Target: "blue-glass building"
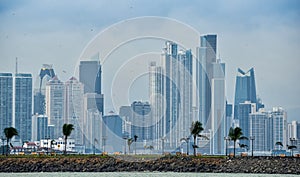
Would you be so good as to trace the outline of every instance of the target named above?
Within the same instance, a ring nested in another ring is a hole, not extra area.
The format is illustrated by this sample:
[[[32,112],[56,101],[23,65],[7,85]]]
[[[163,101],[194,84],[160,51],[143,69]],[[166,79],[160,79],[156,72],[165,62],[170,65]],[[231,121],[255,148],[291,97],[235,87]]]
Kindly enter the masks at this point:
[[[256,90],[255,81],[254,70],[252,67],[249,71],[245,72],[239,68],[238,69],[238,73],[236,77],[235,97],[234,106],[234,117],[235,119],[239,119],[238,108],[238,106],[240,103],[244,103],[245,101],[249,101],[252,103],[258,104],[257,103]]]
[[[104,112],[104,99],[103,95],[101,91],[101,81],[102,73],[101,66],[99,61],[80,61],[79,72],[79,81],[84,84],[84,93],[95,93],[99,95],[95,100],[97,108],[102,114],[103,116]]]
[[[19,136],[18,137],[23,141],[31,141],[32,119],[32,75],[30,74],[25,74],[19,73],[15,75],[15,127],[18,131],[19,132]]]
[[[3,135],[3,131],[6,127],[10,127],[12,126],[13,114],[13,78],[11,73],[0,73],[0,127],[1,135]]]

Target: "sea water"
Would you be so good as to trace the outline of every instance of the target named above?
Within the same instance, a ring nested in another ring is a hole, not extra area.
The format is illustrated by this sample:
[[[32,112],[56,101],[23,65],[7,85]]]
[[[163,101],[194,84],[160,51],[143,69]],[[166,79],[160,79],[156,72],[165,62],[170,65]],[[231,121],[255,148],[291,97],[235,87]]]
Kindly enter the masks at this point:
[[[0,173],[0,177],[2,176],[9,177],[13,177],[18,176],[23,177],[160,177],[164,176],[171,177],[298,177],[297,175],[283,174],[257,174],[235,173],[187,173],[165,172],[55,172],[47,173],[42,172],[38,173]]]

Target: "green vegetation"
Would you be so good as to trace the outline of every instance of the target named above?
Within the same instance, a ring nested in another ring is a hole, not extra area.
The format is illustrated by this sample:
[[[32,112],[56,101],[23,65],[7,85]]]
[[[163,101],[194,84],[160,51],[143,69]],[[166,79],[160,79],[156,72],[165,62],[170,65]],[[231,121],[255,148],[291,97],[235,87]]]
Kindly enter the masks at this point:
[[[18,133],[17,129],[16,129],[13,127],[8,127],[4,129],[4,133],[6,137],[7,141],[7,146],[6,155],[8,155],[9,148],[7,147],[9,147],[8,144],[10,141],[14,136],[18,136]]]
[[[233,129],[232,126],[229,131],[229,135],[228,135],[233,142],[234,140],[234,156],[235,158],[236,143],[237,140],[249,139],[247,137],[241,136],[243,135],[242,130],[240,127],[237,127]]]
[[[67,152],[66,148],[67,146],[67,141],[68,135],[69,137],[71,133],[74,129],[74,128],[73,124],[64,124],[63,127],[63,133],[65,137],[65,147],[64,154],[68,153]]]
[[[196,148],[198,148],[198,146],[196,144],[196,140],[197,136],[199,137],[203,137],[207,139],[209,139],[205,136],[199,134],[204,130],[202,126],[202,123],[198,121],[195,122],[192,122],[192,124],[190,128],[190,131],[193,136],[194,140],[194,144],[193,146],[194,152],[194,156],[196,156]]]

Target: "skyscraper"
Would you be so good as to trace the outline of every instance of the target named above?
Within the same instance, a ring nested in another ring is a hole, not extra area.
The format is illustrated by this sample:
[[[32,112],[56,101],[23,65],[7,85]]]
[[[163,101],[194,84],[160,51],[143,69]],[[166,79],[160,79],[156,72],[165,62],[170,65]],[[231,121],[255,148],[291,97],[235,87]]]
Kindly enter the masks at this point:
[[[19,138],[23,141],[31,141],[32,119],[32,76],[31,74],[27,74],[17,73],[15,76],[15,123],[14,121],[15,127],[19,133]]]
[[[196,71],[197,93],[197,99],[199,115],[200,122],[202,122],[205,128],[207,124],[210,125],[209,120],[210,122],[211,104],[212,95],[211,90],[211,80],[213,77],[213,63],[216,63],[217,59],[216,60],[217,42],[217,35],[205,35],[200,37],[200,46],[197,50],[197,54]],[[207,125],[207,130],[209,129]]]
[[[80,61],[79,72],[79,81],[84,84],[84,93],[94,93],[101,94],[101,66],[99,61]]]
[[[249,115],[250,133],[248,138],[250,139],[250,137],[254,137],[253,144],[253,151],[269,151],[271,150],[270,143],[270,138],[271,140],[270,133],[270,124],[269,120],[268,113],[264,112],[261,110],[259,112],[251,113]],[[249,147],[251,151],[252,149],[252,143],[250,140],[250,145]]]
[[[255,81],[254,70],[252,67],[249,71],[245,72],[239,68],[238,69],[238,74],[236,77],[235,97],[234,106],[234,117],[235,119],[239,119],[238,109],[238,105],[241,103],[244,103],[245,101],[249,101],[252,103],[258,104],[257,103],[256,90]]]
[[[10,127],[12,126],[13,118],[13,78],[11,73],[0,73],[0,125],[1,135],[3,135],[3,131],[6,127]]]
[[[54,132],[54,136],[57,137],[61,137],[63,136],[62,129],[64,122],[64,96],[65,90],[64,83],[59,80],[57,76],[56,76],[50,80],[46,85],[46,115],[48,116],[49,120],[48,124],[54,125],[55,127]]]
[[[122,129],[124,122],[119,115],[117,115],[112,112],[110,112],[109,115],[107,115],[103,117],[102,130],[102,147],[103,151],[111,152],[119,152],[123,150],[122,146],[124,144],[122,140],[123,136],[123,129]]]
[[[131,110],[132,115],[131,119],[132,125],[131,130],[131,134],[132,136],[136,135],[139,137],[139,141],[152,141],[153,139],[153,122],[151,114],[151,107],[149,103],[147,102],[140,102],[136,101],[131,104]]]
[[[193,118],[192,103],[192,66],[192,55],[191,50],[178,50],[178,46],[175,42],[167,41],[162,55],[164,71],[165,101],[165,131],[167,135],[168,143],[165,145],[170,148],[174,148],[180,145],[180,138],[190,135],[189,128],[191,124]]]
[[[37,115],[33,115],[32,120],[32,136],[31,140],[34,141],[40,141],[42,139],[46,139],[48,138],[51,139],[55,137],[50,137],[48,133],[48,117],[43,115],[41,115],[35,114]]]
[[[211,127],[211,131],[213,132],[212,140],[210,141],[213,141],[213,148],[212,153],[215,154],[220,154],[224,153],[224,147],[225,128],[225,119],[226,113],[225,109],[226,105],[225,94],[225,65],[224,63],[220,63],[220,60],[217,60],[217,62],[212,64],[213,73],[211,81],[211,121],[207,121],[212,123],[210,124],[212,125],[206,125],[207,127]]]
[[[245,101],[244,103],[240,103],[237,108],[238,108],[239,122],[239,127],[242,129],[243,135],[244,136],[248,138],[250,137],[250,126],[249,115],[256,112],[256,104],[249,101]],[[249,144],[250,145],[248,140],[241,140],[242,145],[243,144],[246,144],[249,148]]]
[[[88,153],[98,149],[99,150],[101,149],[102,139],[102,133],[101,129],[102,127],[102,113],[97,109],[95,100],[97,100],[97,97],[102,95],[94,93],[93,93],[88,93],[84,94],[84,102],[83,106],[84,114],[84,120],[83,124],[84,128],[84,139],[85,151]]]
[[[211,138],[209,143],[210,149],[210,153],[216,154],[220,154],[224,152],[225,121],[226,112],[225,110],[226,104],[225,95],[225,64],[220,62],[222,61],[216,57],[217,45],[217,35],[205,35],[200,37],[200,47],[197,48],[196,73],[196,83],[197,87],[196,94],[196,102],[198,109],[198,114],[197,119],[203,124],[204,128],[204,133],[209,133]]]
[[[34,108],[33,113],[36,114],[36,113],[42,115],[45,113],[45,86],[48,81],[55,76],[55,73],[53,67],[52,69],[52,65],[47,64],[43,64],[43,65],[40,71],[39,77],[39,81],[38,88],[35,88],[34,93]]]
[[[164,98],[165,94],[164,85],[164,80],[163,68],[160,66],[156,66],[156,62],[151,62],[149,68],[149,94],[151,109],[152,114],[152,118],[154,122],[153,133],[153,138],[156,142],[155,144],[157,150],[160,146],[160,140],[161,138],[166,136],[165,127],[166,124],[165,119],[166,121],[165,112],[165,105]]]
[[[101,91],[101,79],[102,75],[101,66],[99,61],[80,61],[79,72],[79,82],[83,83],[84,87],[84,94],[89,93],[95,93],[99,95],[94,97],[97,100],[95,100],[97,108],[102,115],[104,114],[104,97]],[[88,108],[91,109],[93,108]]]
[[[66,83],[65,81],[65,91],[64,96],[65,94],[64,103],[64,123],[73,124],[74,126],[74,131],[70,136],[70,138],[75,139],[75,143],[81,145],[83,145],[83,128],[84,130],[83,121],[83,94],[84,90],[83,88],[83,84],[78,81],[75,77],[71,77]]]
[[[274,107],[271,113],[270,126],[270,136],[272,141],[270,143],[270,147],[271,145],[272,149],[279,149],[281,148],[286,149],[287,141],[287,115],[283,108],[279,107]],[[281,142],[283,145],[283,147],[280,147],[274,144],[277,142]]]

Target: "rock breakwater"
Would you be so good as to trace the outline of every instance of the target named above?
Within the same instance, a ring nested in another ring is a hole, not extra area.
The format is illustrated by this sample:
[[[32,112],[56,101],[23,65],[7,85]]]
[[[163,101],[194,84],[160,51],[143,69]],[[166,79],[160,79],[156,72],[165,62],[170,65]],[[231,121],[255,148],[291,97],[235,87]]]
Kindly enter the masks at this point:
[[[156,171],[165,172],[169,171],[176,172],[201,172],[224,173],[247,173],[290,174],[300,174],[300,158],[262,157],[240,157],[231,159],[206,157],[202,158],[170,156],[162,157],[158,159],[146,160],[129,161],[122,159],[108,156],[106,157],[99,156],[87,157],[43,157],[45,158],[37,157],[28,157],[6,157],[0,158],[0,172],[121,172],[125,171],[129,172],[134,171]]]

